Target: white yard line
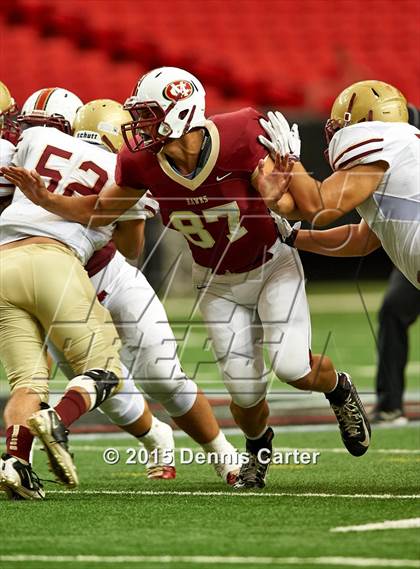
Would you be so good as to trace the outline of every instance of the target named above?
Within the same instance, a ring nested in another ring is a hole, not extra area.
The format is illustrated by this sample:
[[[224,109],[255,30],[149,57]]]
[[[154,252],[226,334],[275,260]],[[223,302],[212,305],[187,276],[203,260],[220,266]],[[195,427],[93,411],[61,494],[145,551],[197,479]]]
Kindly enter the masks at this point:
[[[327,498],[364,499],[397,500],[401,499],[406,500],[420,499],[420,494],[399,495],[397,494],[346,494],[324,493],[309,493],[273,492],[255,492],[215,491],[182,491],[170,490],[166,491],[142,490],[81,490],[77,491],[73,490],[50,490],[48,494],[71,494],[94,495],[107,495],[124,496],[128,495],[149,496],[178,496],[205,497],[209,496],[216,497],[251,498],[258,497],[262,498],[281,497],[292,497]]]
[[[161,556],[129,555],[121,556],[71,555],[54,556],[40,555],[17,555],[0,555],[0,562],[19,562],[26,563],[30,562],[61,563],[111,563],[115,564],[136,563],[180,564],[249,565],[276,565],[280,566],[293,565],[336,566],[357,567],[420,568],[420,561],[414,560],[378,558],[351,557],[263,557],[251,556],[247,557],[241,556],[173,556],[169,555]]]
[[[408,529],[415,528],[420,528],[420,518],[410,518],[412,519],[391,520],[387,520],[383,522],[377,523],[372,523],[360,525],[350,526],[342,526],[330,529],[331,532],[347,533],[348,532],[360,532],[380,530]]]

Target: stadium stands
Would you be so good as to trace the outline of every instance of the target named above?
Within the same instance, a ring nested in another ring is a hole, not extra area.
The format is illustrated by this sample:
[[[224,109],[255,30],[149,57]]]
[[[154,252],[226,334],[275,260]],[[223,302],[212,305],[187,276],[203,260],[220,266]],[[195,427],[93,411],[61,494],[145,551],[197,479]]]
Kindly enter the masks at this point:
[[[276,106],[327,112],[335,94],[351,82],[372,77],[396,84],[415,104],[420,104],[420,32],[419,28],[420,4],[411,0],[401,0],[398,4],[385,0],[339,0],[332,2],[325,0],[162,0],[158,1],[100,0],[57,2],[53,0],[4,0],[0,26],[3,45],[3,78],[21,101],[30,92],[47,84],[64,84],[86,99],[104,94],[122,100],[129,94],[138,76],[145,70],[161,65],[175,65],[187,68],[199,76],[208,88],[210,110],[216,111],[245,105]]]

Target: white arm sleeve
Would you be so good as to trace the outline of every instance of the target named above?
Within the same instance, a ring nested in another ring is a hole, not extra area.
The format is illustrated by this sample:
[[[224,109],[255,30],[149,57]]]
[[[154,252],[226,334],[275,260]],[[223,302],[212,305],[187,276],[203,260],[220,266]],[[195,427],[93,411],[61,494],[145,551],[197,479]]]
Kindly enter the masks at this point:
[[[28,143],[30,143],[31,137],[31,129],[26,129],[28,130],[22,132],[17,145],[15,151],[13,158],[13,165],[16,166],[25,167],[25,162],[29,151],[28,148]]]

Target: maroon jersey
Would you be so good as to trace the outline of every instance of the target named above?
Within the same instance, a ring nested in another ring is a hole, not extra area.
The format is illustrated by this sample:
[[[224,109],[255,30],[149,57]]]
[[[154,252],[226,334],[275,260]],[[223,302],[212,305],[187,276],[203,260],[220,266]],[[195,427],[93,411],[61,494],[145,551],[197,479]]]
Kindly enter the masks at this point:
[[[252,186],[251,179],[260,159],[267,155],[267,151],[258,143],[257,136],[264,133],[258,121],[261,115],[251,107],[236,112],[213,116],[206,124],[211,141],[211,150],[202,168],[194,178],[190,179],[176,172],[162,152],[157,155],[147,152],[131,153],[125,146],[118,155],[115,179],[118,185],[141,189],[148,189],[159,203],[162,218],[165,225],[180,231],[188,241],[195,262],[218,273],[247,271],[260,265],[268,259],[267,251],[277,239],[277,230],[275,224],[258,192]]]

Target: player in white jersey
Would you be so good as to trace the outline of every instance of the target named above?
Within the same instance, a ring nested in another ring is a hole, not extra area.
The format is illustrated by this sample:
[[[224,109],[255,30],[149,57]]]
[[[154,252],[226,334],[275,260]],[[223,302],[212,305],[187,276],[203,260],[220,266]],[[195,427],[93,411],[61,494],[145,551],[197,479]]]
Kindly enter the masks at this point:
[[[324,231],[298,231],[295,242],[296,248],[333,256],[354,256],[365,255],[382,245],[393,262],[414,286],[420,287],[420,131],[407,123],[408,119],[407,103],[403,95],[394,87],[379,81],[361,81],[344,90],[335,101],[326,129],[328,143],[328,158],[334,174],[320,184],[308,176],[300,164],[295,165],[289,193],[282,196],[271,195],[267,203],[275,211],[287,217],[302,217],[316,225],[328,224],[355,208],[363,219],[359,225],[343,226]],[[271,138],[261,140],[271,150],[277,150],[283,153],[292,152],[300,147],[297,128],[290,130],[284,117],[277,113],[270,115],[270,122],[262,124]]]
[[[55,420],[44,433],[44,441],[50,463],[57,477],[70,486],[78,485],[78,477],[68,448],[66,427],[86,411],[99,405],[118,389],[121,375],[118,346],[114,341],[116,333],[110,326],[105,328],[106,312],[94,299],[94,292],[79,260],[63,242],[61,232],[33,236],[31,232],[13,235],[10,224],[2,225],[8,214],[3,212],[0,222],[1,235],[0,326],[1,335],[0,358],[4,366],[12,392],[5,411],[7,453],[2,455],[0,468],[2,488],[12,495],[17,494],[25,498],[44,498],[44,492],[41,484],[31,469],[30,458],[33,436],[28,427],[36,432],[38,420],[32,414],[54,414]],[[46,403],[48,396],[48,367],[44,345],[45,337],[49,337],[66,352],[74,370],[80,375],[70,382],[68,390],[57,406],[58,415],[50,409],[39,412],[39,406]],[[51,89],[44,102],[65,98],[67,104],[62,116],[63,124],[71,124],[77,109],[82,103],[76,96],[61,89]],[[45,114],[45,110],[39,109],[38,115]]]
[[[113,167],[111,155],[72,137],[54,128],[36,126],[23,131],[13,159],[13,165],[24,166],[32,170],[36,170],[50,182],[47,189],[68,195],[75,193],[82,194],[95,193],[111,184],[113,180],[109,173]],[[111,239],[113,226],[105,226],[99,230],[87,228],[80,224],[73,224],[36,206],[17,188],[12,203],[3,213],[1,219],[2,232],[0,238],[0,245],[30,236],[42,236],[62,240],[72,251],[84,266],[95,250],[99,249]]]
[[[2,325],[3,338],[1,356],[12,387],[12,396],[4,413],[7,427],[7,452],[0,461],[0,486],[12,497],[19,495],[25,498],[42,498],[44,493],[28,463],[33,438],[27,429],[25,419],[48,395],[46,359],[42,347],[42,336],[37,329],[33,329],[31,315],[35,316],[51,340],[63,347],[76,373],[84,372],[83,367],[92,368],[104,359],[103,350],[111,349],[106,356],[118,357],[117,334],[104,310],[95,302],[95,294],[78,262],[67,259],[64,264],[69,271],[64,271],[61,285],[56,288],[58,266],[51,265],[48,273],[33,281],[36,302],[28,302],[24,294],[12,299],[12,288],[26,287],[19,262],[10,257],[19,248],[18,253],[42,256],[33,272],[42,266],[47,268],[49,256],[60,264],[63,250],[42,250],[42,245],[65,243],[82,261],[86,261],[93,248],[109,238],[109,230],[104,232],[105,238],[96,232],[87,232],[84,226],[77,228],[75,223],[68,232],[60,219],[46,219],[41,208],[36,208],[16,189],[13,202],[0,219],[2,255],[2,299],[5,303]],[[130,412],[133,421],[127,421],[127,430],[137,435],[144,434],[153,426],[153,432],[142,440],[150,450],[162,445],[174,449],[170,427],[153,420],[142,396],[131,382],[124,388],[132,393],[130,404],[123,409],[117,403],[110,412],[113,418],[126,420]],[[73,146],[76,140],[54,128],[35,127],[25,131],[13,159],[17,163],[24,163],[34,167],[46,157],[45,152],[57,150],[62,159],[72,154],[68,145],[64,151],[62,141],[66,139]],[[77,477],[71,463],[57,466],[58,459],[49,452],[49,459],[57,475],[73,486],[77,483]],[[89,185],[94,186],[94,180],[66,178],[64,161],[50,183],[59,182],[61,177],[79,191],[89,191]],[[73,389],[82,378],[91,382],[94,391],[100,391],[101,371],[96,370],[89,381],[89,372],[70,383],[65,397],[71,398]],[[35,96],[36,101],[59,99],[62,89],[48,89]],[[99,337],[100,352],[95,353],[97,339],[91,333],[102,334],[100,328],[107,321],[108,333]],[[66,459],[66,433],[61,429],[61,445],[55,445],[63,449],[62,461]],[[36,428],[43,427],[41,419],[50,419],[52,410],[44,410],[37,421]],[[76,305],[75,319],[81,316],[81,325],[75,325],[69,316]],[[64,417],[66,409],[60,409],[60,415],[67,427],[72,421],[70,416]],[[42,301],[45,288],[51,297],[49,304]],[[28,398],[28,392],[36,394],[30,404],[22,405]],[[44,120],[48,109],[43,108],[36,118]],[[104,176],[98,165],[93,162],[87,164]],[[54,311],[54,297],[57,302],[56,313],[51,318],[47,311]],[[67,124],[74,119],[74,114],[65,113]],[[50,325],[65,314],[66,322]],[[17,404],[24,406],[24,412],[16,411]],[[79,312],[83,302],[87,313]],[[111,392],[110,384],[101,390]],[[28,113],[22,118],[30,124]],[[86,144],[79,142],[78,145],[90,150]],[[98,396],[92,406],[101,403]],[[61,127],[56,117],[54,125]],[[40,244],[36,251],[32,248],[35,244]],[[84,327],[90,333],[82,335]],[[121,377],[120,368],[113,364]],[[70,405],[78,405],[74,398]],[[20,321],[15,317],[20,310]],[[69,472],[56,472],[59,468]],[[69,340],[75,345],[66,346]],[[10,161],[10,153],[4,159]],[[32,483],[25,484],[25,478]],[[40,376],[33,380],[32,375]],[[114,383],[119,381],[115,376]]]
[[[10,113],[14,113],[17,109],[16,104],[5,84],[0,81],[0,165],[10,165],[14,151],[14,146],[8,137],[12,128],[15,129],[14,125],[10,119]],[[2,176],[0,176],[0,212],[9,204],[14,191],[14,186]]]
[[[0,211],[9,204],[15,188],[16,187],[12,184],[2,176],[0,176]],[[0,138],[0,165],[7,165],[11,164],[15,148],[12,143],[4,139]]]
[[[18,107],[8,88],[4,83],[0,81],[0,138],[8,141],[15,145],[19,136],[20,130],[17,124],[16,119],[18,111]]]

